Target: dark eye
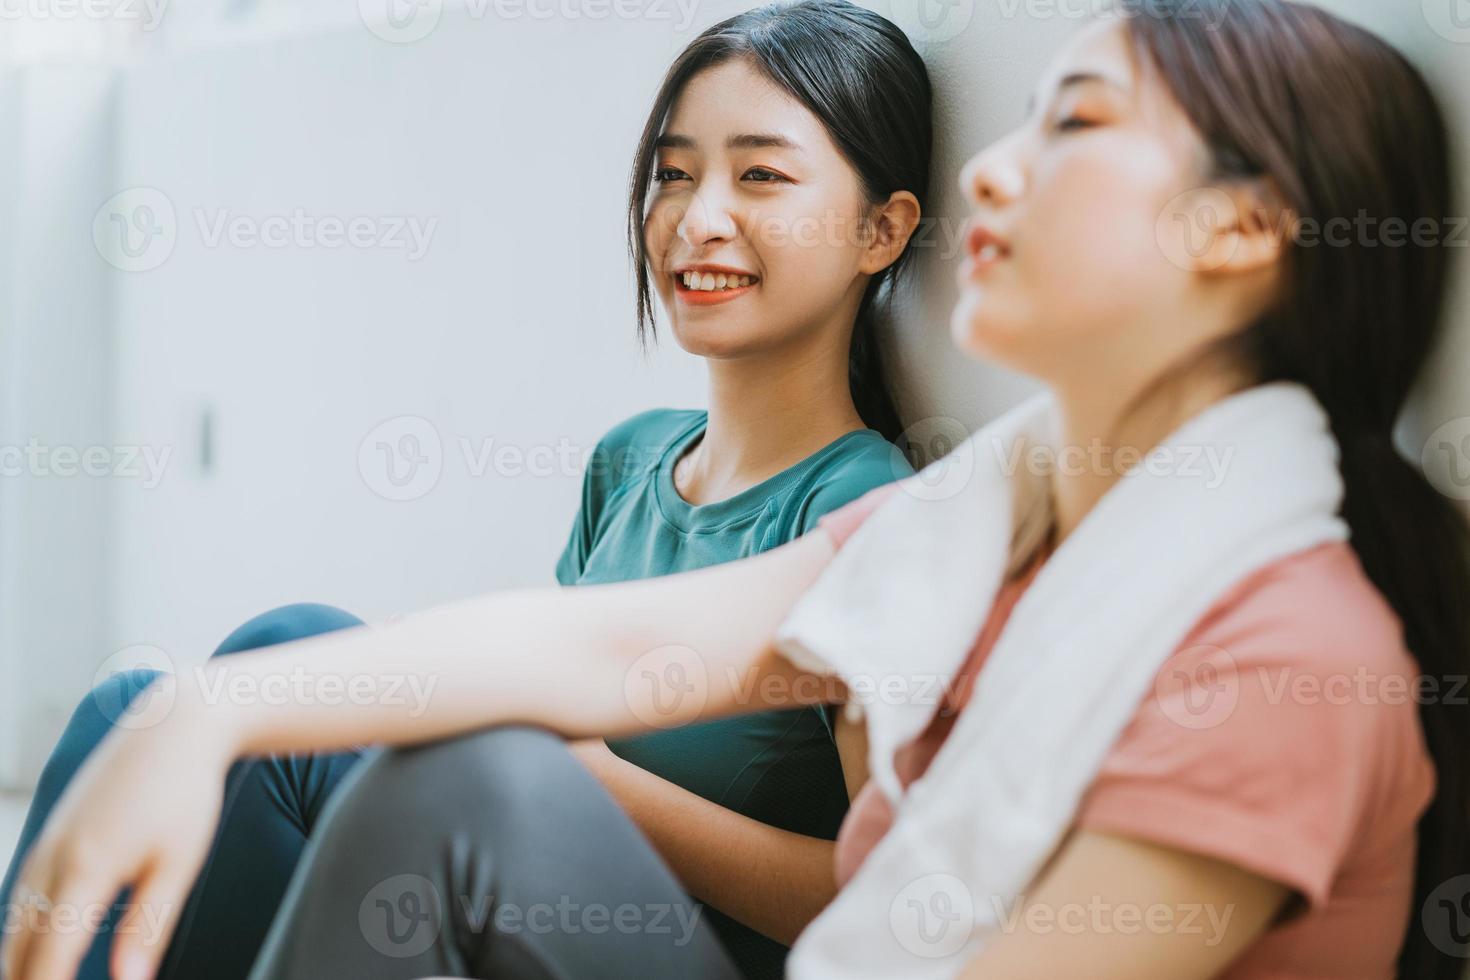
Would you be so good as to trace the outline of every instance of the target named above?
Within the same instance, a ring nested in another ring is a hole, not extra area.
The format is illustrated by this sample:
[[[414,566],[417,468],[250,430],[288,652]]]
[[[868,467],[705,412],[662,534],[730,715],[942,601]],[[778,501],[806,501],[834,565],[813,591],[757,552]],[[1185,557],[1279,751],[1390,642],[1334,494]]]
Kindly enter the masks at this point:
[[[1056,125],[1056,129],[1061,132],[1068,132],[1090,128],[1096,125],[1092,122],[1077,116],[1070,116],[1059,121]]]
[[[759,167],[755,167],[746,172],[745,178],[753,180],[755,182],[783,182],[789,179],[768,169]]]
[[[682,179],[689,176],[676,168],[668,167],[656,168],[652,176],[653,181],[658,182],[664,182]]]

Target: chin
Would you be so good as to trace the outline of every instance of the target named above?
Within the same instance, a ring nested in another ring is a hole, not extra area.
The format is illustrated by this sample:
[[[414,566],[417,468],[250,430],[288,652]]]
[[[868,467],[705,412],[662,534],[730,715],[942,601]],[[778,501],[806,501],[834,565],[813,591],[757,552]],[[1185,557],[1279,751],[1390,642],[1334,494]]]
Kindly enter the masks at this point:
[[[672,323],[671,330],[676,341],[683,350],[695,356],[717,359],[742,354],[750,347],[752,338],[746,325],[736,322],[734,318],[719,318],[721,322],[710,321],[694,323],[688,321]]]
[[[951,338],[956,348],[972,357],[994,360],[1000,352],[997,348],[1003,346],[1003,337],[1014,332],[1007,324],[994,305],[972,289],[963,292],[953,312],[950,323]]]

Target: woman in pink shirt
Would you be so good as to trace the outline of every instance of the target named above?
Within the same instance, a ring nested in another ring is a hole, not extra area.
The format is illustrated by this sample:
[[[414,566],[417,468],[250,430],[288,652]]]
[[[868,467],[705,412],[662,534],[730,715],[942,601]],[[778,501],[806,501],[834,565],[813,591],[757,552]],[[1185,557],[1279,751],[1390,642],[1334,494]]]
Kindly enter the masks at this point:
[[[1066,447],[1150,447],[1213,404],[1267,381],[1296,381],[1326,410],[1339,446],[1351,544],[1321,544],[1271,564],[1234,584],[1176,649],[1093,780],[1067,836],[993,939],[961,969],[966,978],[1454,978],[1470,952],[1470,817],[1465,780],[1470,724],[1462,683],[1470,667],[1470,583],[1463,520],[1393,448],[1391,429],[1434,343],[1446,289],[1447,241],[1437,222],[1454,213],[1443,117],[1419,73],[1380,39],[1313,7],[1274,0],[1157,0],[1079,32],[1046,72],[1023,124],[967,163],[960,181],[975,209],[951,332],[960,349],[1037,377],[1057,396]],[[651,849],[632,842],[592,781],[553,737],[464,732],[526,721],[568,737],[618,733],[834,697],[830,688],[774,651],[776,627],[890,488],[880,488],[826,518],[825,530],[753,558],[649,581],[471,599],[378,629],[353,630],[234,657],[229,670],[257,680],[298,669],[355,674],[409,664],[439,680],[437,697],[416,717],[391,704],[210,706],[190,683],[165,684],[175,708],[153,728],[117,731],[79,774],[23,869],[6,963],[11,980],[60,980],[85,948],[84,935],[48,927],[48,909],[106,899],[129,883],[145,906],[178,903],[207,849],[222,775],[233,757],[371,742],[438,744],[383,754],[363,771],[296,879],[257,977],[421,975],[435,964],[522,961],[516,976],[557,976],[555,944],[596,950],[599,932],[562,933],[535,948],[458,918],[411,957],[376,950],[364,931],[372,894],[353,885],[411,873],[473,907],[465,881],[514,890],[537,882],[671,882]],[[954,688],[894,767],[904,782],[921,775],[948,734],[1016,600],[1120,477],[1114,466],[1082,467],[1052,474],[1049,525],[1014,562]],[[871,784],[859,790],[838,844],[837,879],[849,879],[895,820],[888,801]],[[580,870],[557,863],[563,840],[539,837],[540,813],[582,813],[584,839],[618,839],[619,853]],[[704,940],[677,951],[648,934],[649,976],[732,976]],[[163,947],[134,934],[117,939],[116,962],[143,977]],[[701,682],[694,684],[679,651],[697,651]]]

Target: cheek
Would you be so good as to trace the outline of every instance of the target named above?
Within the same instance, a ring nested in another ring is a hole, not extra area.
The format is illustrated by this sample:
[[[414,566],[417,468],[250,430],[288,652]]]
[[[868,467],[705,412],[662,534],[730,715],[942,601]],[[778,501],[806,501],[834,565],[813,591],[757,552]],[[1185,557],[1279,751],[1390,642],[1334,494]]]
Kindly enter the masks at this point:
[[[671,199],[655,199],[648,209],[643,222],[643,242],[652,267],[650,271],[661,270],[677,235],[678,224],[683,217],[684,208]]]
[[[1102,309],[1145,296],[1168,266],[1157,235],[1158,219],[1167,196],[1162,176],[1151,168],[1132,165],[1126,157],[1082,161],[1055,176],[1051,185],[1032,195],[1038,208],[1026,220],[1025,273],[1038,290],[1038,299],[1091,309]]]
[[[981,285],[964,288],[952,324],[954,340],[961,348],[1023,370],[1045,374],[1057,358],[1077,357],[1143,321],[1160,298],[1169,294],[1179,270],[1169,264],[1157,236],[1158,217],[1168,196],[1162,172],[1122,156],[1070,160],[1067,167],[1034,175],[1017,233],[1017,255],[990,273]]]

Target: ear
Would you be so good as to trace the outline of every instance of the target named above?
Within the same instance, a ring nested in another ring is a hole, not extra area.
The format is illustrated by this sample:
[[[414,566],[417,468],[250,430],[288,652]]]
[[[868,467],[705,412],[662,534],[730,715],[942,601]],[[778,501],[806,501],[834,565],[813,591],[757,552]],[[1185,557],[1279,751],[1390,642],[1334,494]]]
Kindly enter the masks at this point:
[[[918,226],[922,211],[916,197],[910,191],[900,190],[892,193],[886,202],[878,204],[869,215],[869,233],[863,241],[864,248],[859,267],[862,273],[873,275],[883,271],[899,258]]]
[[[1160,235],[1171,260],[1184,269],[1214,278],[1252,274],[1276,267],[1294,233],[1297,216],[1283,206],[1269,182],[1263,179],[1246,179],[1203,188],[1177,197],[1163,217],[1172,224],[1168,228],[1161,222]]]

